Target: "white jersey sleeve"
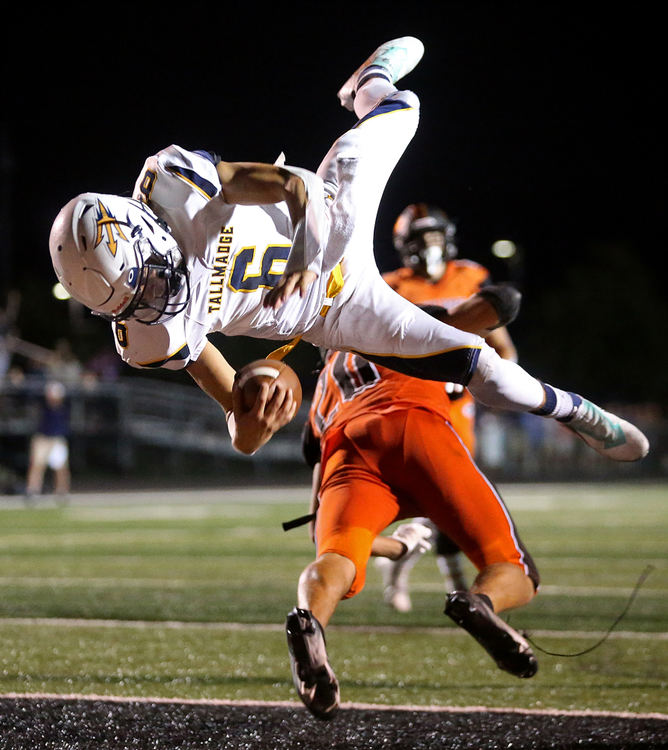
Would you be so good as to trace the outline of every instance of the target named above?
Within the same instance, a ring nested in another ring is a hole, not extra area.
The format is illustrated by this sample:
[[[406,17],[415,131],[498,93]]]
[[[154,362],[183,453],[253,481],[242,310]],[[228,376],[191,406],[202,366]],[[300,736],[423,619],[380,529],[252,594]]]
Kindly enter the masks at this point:
[[[162,368],[177,370],[186,366],[192,360],[191,342],[200,338],[194,337],[186,331],[186,318],[180,314],[156,325],[146,325],[132,319],[112,324],[117,352],[126,363],[137,368]]]
[[[216,168],[217,157],[207,151],[188,151],[176,145],[171,145],[147,159],[135,185],[134,198],[148,202],[153,200],[168,209],[174,209],[180,207],[198,195],[206,201],[220,193],[221,187]],[[157,178],[168,176],[179,182],[173,182]],[[182,190],[178,189],[180,183]]]
[[[212,214],[223,214],[225,205],[222,200],[214,200],[221,195],[221,185],[215,165],[216,159],[207,151],[188,151],[176,145],[171,145],[147,159],[135,185],[133,197],[147,203],[158,216],[167,222],[185,256],[202,258],[206,251],[206,224],[215,218]]]

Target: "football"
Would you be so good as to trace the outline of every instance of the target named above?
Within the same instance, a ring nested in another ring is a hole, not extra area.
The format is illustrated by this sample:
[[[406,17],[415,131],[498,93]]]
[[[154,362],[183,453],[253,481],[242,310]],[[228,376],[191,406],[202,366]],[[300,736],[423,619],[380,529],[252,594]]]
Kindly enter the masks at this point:
[[[266,359],[260,359],[243,366],[236,374],[236,379],[238,386],[241,391],[244,408],[249,410],[254,404],[262,382],[272,382],[277,379],[283,382],[291,391],[298,409],[302,401],[302,390],[300,381],[294,370],[288,365],[280,360]]]

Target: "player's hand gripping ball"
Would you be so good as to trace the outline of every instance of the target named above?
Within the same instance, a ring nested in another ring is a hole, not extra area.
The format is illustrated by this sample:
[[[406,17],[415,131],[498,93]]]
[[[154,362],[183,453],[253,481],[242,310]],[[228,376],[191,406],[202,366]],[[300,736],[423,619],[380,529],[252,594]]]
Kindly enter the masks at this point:
[[[254,405],[262,382],[270,383],[276,381],[282,382],[291,392],[298,409],[302,401],[302,390],[300,381],[294,370],[288,365],[280,360],[266,359],[260,359],[243,366],[236,374],[237,385],[241,392],[243,405],[246,410],[250,410]]]

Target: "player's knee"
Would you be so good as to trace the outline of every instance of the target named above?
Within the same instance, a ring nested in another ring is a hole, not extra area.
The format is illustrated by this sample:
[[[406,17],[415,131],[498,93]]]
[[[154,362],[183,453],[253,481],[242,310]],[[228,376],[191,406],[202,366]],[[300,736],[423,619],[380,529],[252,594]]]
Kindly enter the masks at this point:
[[[356,565],[350,557],[339,552],[327,551],[322,554],[305,568],[300,577],[300,585],[312,590],[316,590],[338,598],[343,598],[356,578]]]
[[[400,90],[387,97],[386,100],[395,100],[400,101],[413,109],[419,110],[420,106],[420,101],[418,96],[413,91],[407,90]]]
[[[354,577],[348,589],[341,599],[349,599],[361,592],[365,585],[366,579],[366,567],[362,567],[360,573],[360,568],[356,568]]]

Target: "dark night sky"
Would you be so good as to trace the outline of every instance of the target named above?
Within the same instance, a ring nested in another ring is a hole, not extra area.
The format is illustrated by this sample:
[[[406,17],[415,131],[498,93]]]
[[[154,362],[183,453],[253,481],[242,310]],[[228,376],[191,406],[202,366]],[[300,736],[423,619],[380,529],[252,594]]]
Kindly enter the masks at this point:
[[[382,41],[409,33],[421,37],[427,49],[421,65],[402,84],[418,92],[422,101],[421,127],[388,184],[378,221],[377,256],[383,270],[396,264],[389,246],[392,220],[407,203],[422,199],[441,205],[458,221],[460,254],[490,265],[489,245],[501,236],[515,240],[523,249],[524,308],[512,332],[527,366],[575,387],[588,386],[587,368],[601,369],[597,356],[618,356],[630,373],[625,387],[601,395],[631,397],[645,377],[646,353],[667,313],[662,282],[666,269],[663,221],[665,203],[663,89],[658,16],[637,4],[626,15],[600,4],[601,10],[558,4],[442,2],[424,6],[388,3],[290,4],[268,14],[249,2],[242,11],[227,3],[203,11],[191,3],[180,13],[112,12],[87,8],[77,18],[41,17],[6,28],[15,42],[2,79],[10,81],[2,120],[3,166],[2,291],[19,286],[28,298],[53,280],[47,246],[50,224],[62,203],[83,190],[128,193],[146,156],[171,143],[215,149],[227,159],[271,161],[284,149],[290,163],[315,169],[333,139],[353,121],[339,105],[335,93],[354,68]],[[30,315],[25,300],[23,325],[47,344],[60,315]],[[656,377],[657,398],[667,396]],[[491,266],[500,277],[506,270]]]

